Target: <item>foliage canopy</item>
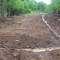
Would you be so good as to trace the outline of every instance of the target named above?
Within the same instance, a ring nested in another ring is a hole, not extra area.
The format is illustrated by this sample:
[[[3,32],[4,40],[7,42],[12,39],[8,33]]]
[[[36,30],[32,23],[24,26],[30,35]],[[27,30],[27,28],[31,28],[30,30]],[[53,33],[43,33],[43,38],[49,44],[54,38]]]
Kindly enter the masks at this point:
[[[5,11],[6,13],[7,11],[7,15],[11,16],[9,15],[18,15],[27,13],[31,13],[31,11],[36,11],[34,12],[38,11],[43,12],[47,12],[52,11],[60,13],[60,0],[51,0],[51,4],[49,5],[46,4],[42,2],[41,1],[37,3],[35,0],[0,0],[0,12],[1,14],[0,15],[4,16],[5,13],[6,15]]]

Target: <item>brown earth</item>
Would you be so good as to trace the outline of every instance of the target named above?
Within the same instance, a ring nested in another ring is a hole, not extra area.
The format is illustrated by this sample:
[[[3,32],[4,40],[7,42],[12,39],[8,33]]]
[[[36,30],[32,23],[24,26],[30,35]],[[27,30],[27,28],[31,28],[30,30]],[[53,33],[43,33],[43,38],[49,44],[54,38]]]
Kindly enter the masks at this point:
[[[59,49],[55,49],[50,51],[45,50],[47,51],[36,52],[28,51],[17,49],[1,49],[0,47],[0,60],[60,60],[60,47]]]
[[[32,15],[18,16],[13,17],[5,19],[6,20],[2,19],[4,20],[0,22],[1,23],[0,26],[0,47],[7,48],[40,48],[55,47],[60,46],[60,43],[58,39],[51,33],[46,25],[42,20],[42,14],[32,14]]]
[[[48,23],[58,34],[59,36],[60,34],[60,14],[50,13],[51,14],[46,14],[45,18]]]
[[[33,14],[31,15],[17,16],[15,16],[13,17],[0,19],[0,60],[60,60],[60,47],[57,46],[60,46],[60,40],[59,42],[60,39],[59,39],[53,34],[42,20],[42,15],[44,14]],[[34,48],[39,48],[40,52],[33,52],[32,49],[36,49]],[[31,51],[23,50],[25,49],[29,49],[27,50],[31,49]],[[41,49],[42,47],[42,51]]]

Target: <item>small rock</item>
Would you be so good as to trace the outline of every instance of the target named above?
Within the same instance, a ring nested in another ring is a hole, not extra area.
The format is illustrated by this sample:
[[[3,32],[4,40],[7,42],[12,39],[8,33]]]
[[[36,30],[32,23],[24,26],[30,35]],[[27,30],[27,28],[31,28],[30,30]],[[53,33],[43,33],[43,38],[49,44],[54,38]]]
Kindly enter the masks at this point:
[[[37,46],[39,45],[38,43]]]
[[[60,22],[60,19],[58,19],[59,20]]]
[[[31,36],[31,34],[28,35]]]
[[[18,42],[20,40],[15,40]]]
[[[19,55],[19,53],[15,52],[11,53],[14,55],[12,56],[16,56],[15,57]]]

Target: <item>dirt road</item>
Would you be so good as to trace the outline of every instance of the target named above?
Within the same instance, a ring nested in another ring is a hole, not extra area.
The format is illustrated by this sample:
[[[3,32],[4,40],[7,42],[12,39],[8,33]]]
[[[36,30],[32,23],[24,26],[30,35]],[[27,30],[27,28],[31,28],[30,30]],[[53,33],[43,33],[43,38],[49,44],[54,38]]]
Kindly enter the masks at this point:
[[[36,48],[40,48],[55,47],[60,46],[60,43],[56,37],[56,36],[53,35],[53,33],[51,33],[49,29],[46,25],[42,20],[42,14],[32,14],[32,15],[18,16],[13,17],[11,18],[7,18],[7,19],[4,23],[4,19],[1,23],[0,21],[1,25],[0,23],[0,47],[5,48],[33,48],[31,49]]]
[[[2,20],[1,18],[0,21],[0,60],[60,60],[60,49],[59,45],[60,47],[60,42],[58,38],[56,37],[52,31],[51,32],[47,25],[43,22],[42,17],[43,14],[32,14],[30,15],[18,16],[10,17],[12,18],[7,18]]]

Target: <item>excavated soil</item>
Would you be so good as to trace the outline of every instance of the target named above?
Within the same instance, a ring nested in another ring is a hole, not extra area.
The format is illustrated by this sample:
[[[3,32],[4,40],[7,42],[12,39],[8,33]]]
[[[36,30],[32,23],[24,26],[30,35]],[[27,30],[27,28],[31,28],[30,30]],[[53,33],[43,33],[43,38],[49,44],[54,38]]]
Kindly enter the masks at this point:
[[[46,51],[38,52],[27,51],[18,49],[0,49],[0,60],[60,60],[60,49],[55,49],[51,51],[47,51],[46,49]]]
[[[4,19],[0,18],[0,60],[60,60],[60,46],[59,48],[60,44],[60,39],[57,38],[50,30],[44,22],[43,23],[42,16],[44,14],[30,14],[32,15],[17,16],[12,17],[8,18],[2,18]],[[48,17],[47,19],[47,16],[46,14],[46,20],[52,24],[53,24],[53,25],[50,25],[53,27],[56,27],[54,26],[53,26],[54,25],[55,19],[54,21],[53,19],[51,23],[50,21],[51,21],[52,18],[50,18],[49,14]],[[58,28],[60,26],[58,25],[57,25]],[[39,49],[34,49],[37,48]],[[48,19],[49,18],[49,20]]]
[[[60,43],[57,37],[53,35],[53,32],[52,34],[46,25],[42,20],[42,14],[33,14],[31,15],[19,16],[15,16],[10,18],[6,18],[5,21],[3,18],[3,21],[1,20],[0,24],[1,22],[0,27],[0,47],[5,48],[33,48],[31,49],[36,48],[40,48],[55,47],[60,46]]]
[[[60,14],[52,13],[48,14],[46,14],[45,18],[48,23],[52,28],[53,29],[58,33],[59,36],[60,34]]]

